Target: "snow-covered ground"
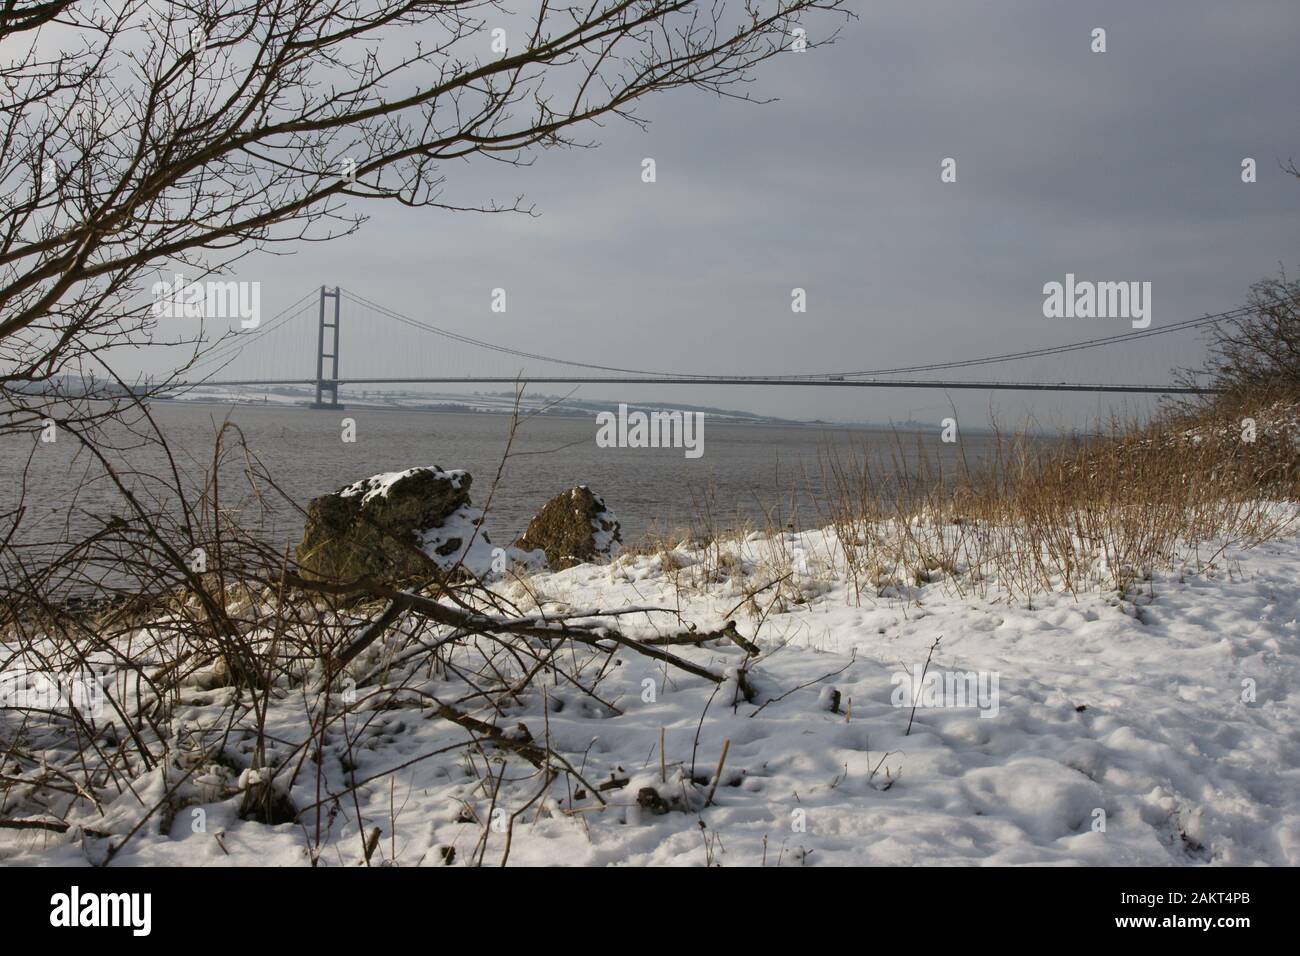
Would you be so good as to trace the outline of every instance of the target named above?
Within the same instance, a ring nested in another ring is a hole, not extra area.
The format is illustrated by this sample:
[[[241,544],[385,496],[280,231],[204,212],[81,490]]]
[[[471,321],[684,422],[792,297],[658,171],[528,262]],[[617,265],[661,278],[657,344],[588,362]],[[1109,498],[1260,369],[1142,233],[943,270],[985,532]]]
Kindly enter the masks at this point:
[[[792,579],[810,603],[772,602],[780,585],[745,600],[746,589],[762,585],[770,542],[748,541],[723,573],[701,575],[696,552],[632,556],[496,585],[522,607],[539,598],[545,611],[637,606],[672,608],[705,631],[731,619],[763,649],[748,671],[754,701],[737,699],[734,675],[720,686],[631,651],[578,671],[604,705],[564,679],[540,677],[517,703],[499,713],[466,705],[477,717],[563,755],[608,805],[561,777],[541,795],[541,774],[518,757],[486,766],[463,729],[420,708],[416,691],[445,698],[454,676],[421,672],[396,704],[375,686],[359,686],[355,713],[327,736],[319,842],[324,865],[359,865],[365,834],[380,829],[371,864],[499,863],[509,842],[510,865],[1168,864],[1299,864],[1300,836],[1300,536],[1224,552],[1205,567],[1156,573],[1139,594],[1038,595],[1032,603],[960,592],[950,580],[861,598],[821,557],[834,552],[824,534],[813,531],[782,542],[807,554]],[[241,820],[237,811],[250,771],[212,763],[179,784],[170,809],[149,819],[115,856],[114,865],[306,864],[318,837],[315,809],[278,826]],[[126,835],[183,775],[182,759],[144,774],[99,813],[83,804],[74,819],[100,833]],[[0,858],[8,863],[97,861],[108,840],[76,834],[0,830]],[[310,702],[300,690],[277,692],[267,728],[282,785],[310,734]],[[179,743],[222,721],[231,691],[188,686],[171,725]],[[732,642],[670,650],[720,673],[741,666],[746,651]],[[679,629],[664,612],[618,617],[623,632],[642,637]],[[295,808],[318,801],[315,765],[306,760],[289,790]],[[355,663],[358,676],[404,646],[397,637]],[[247,761],[252,738],[235,733],[225,763]],[[724,745],[727,758],[711,805],[705,805]],[[933,652],[921,687],[909,686]]]

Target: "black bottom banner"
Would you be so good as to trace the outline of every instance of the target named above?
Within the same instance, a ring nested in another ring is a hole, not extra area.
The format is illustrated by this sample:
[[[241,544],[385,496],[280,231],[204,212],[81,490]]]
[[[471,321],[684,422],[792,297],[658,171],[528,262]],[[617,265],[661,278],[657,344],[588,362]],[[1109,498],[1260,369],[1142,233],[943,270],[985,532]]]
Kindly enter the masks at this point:
[[[1050,924],[1067,939],[1131,936],[1184,941],[1195,935],[1227,944],[1260,929],[1276,933],[1296,925],[1294,869],[785,869],[780,872],[619,870],[615,872],[513,870],[468,874],[449,867],[435,872],[405,868],[293,870],[213,868],[197,869],[36,869],[0,867],[0,891],[8,934],[112,938],[124,946],[248,934],[259,943],[275,942],[374,945],[381,933],[425,931],[446,920],[465,930],[479,925],[491,940],[554,930],[562,924],[594,940],[628,929],[629,921],[687,916],[755,930],[770,916],[786,930],[806,920],[813,939],[840,925],[854,937],[914,939],[919,926],[980,927],[1008,932]]]

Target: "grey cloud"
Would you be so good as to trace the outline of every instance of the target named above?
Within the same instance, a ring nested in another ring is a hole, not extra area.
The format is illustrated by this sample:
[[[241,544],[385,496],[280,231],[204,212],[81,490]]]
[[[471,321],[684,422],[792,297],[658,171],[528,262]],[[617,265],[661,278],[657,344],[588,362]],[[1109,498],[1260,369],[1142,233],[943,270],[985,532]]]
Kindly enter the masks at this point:
[[[292,259],[249,258],[238,277],[263,280],[268,310],[323,282],[338,283],[399,310],[494,342],[611,365],[693,371],[793,373],[916,364],[1061,343],[1125,330],[1124,323],[1053,322],[1041,316],[1041,285],[1071,272],[1093,279],[1148,279],[1155,284],[1155,326],[1234,306],[1252,281],[1295,259],[1300,182],[1279,172],[1277,162],[1300,153],[1294,92],[1300,75],[1293,43],[1300,17],[1294,3],[887,3],[865,5],[834,47],[769,63],[750,92],[781,100],[755,107],[685,90],[646,104],[649,132],[618,122],[591,131],[600,149],[542,152],[533,168],[449,165],[449,196],[471,200],[524,194],[539,207],[540,218],[458,215],[375,206],[360,236],[306,248]],[[607,398],[668,398],[810,417],[884,420],[948,408],[942,392],[588,388],[582,394]],[[1086,381],[1166,381],[1170,365],[1196,361],[1199,342],[1184,334],[1133,346],[962,374]],[[1111,406],[1109,399],[1001,394],[991,400],[1004,414],[1071,421]],[[402,368],[403,354],[387,355],[384,336],[344,331],[348,368]],[[963,415],[984,419],[991,405],[988,393],[951,395]],[[1248,154],[1259,161],[1260,182],[1243,186],[1237,164]],[[810,313],[791,315],[788,296],[795,285],[808,288]],[[508,288],[508,314],[488,312],[489,289]],[[1088,52],[1091,27],[1107,28],[1109,53]],[[641,157],[656,158],[659,182],[648,186],[639,179]],[[958,158],[958,184],[939,183],[939,161]],[[500,358],[487,357],[483,370],[503,368]]]

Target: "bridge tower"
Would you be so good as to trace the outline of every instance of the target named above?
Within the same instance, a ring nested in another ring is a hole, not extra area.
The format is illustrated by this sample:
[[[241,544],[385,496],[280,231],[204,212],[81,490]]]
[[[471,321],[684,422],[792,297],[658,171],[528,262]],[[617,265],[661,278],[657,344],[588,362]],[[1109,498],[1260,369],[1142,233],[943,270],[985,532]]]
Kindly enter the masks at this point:
[[[313,408],[340,409],[344,407],[338,401],[338,375],[340,296],[338,286],[331,292],[323,285],[320,290],[320,300],[317,359],[316,392]],[[333,322],[327,322],[326,298],[333,298]],[[327,341],[327,329],[332,331],[331,351],[326,353]],[[325,378],[325,363],[328,358],[330,366],[330,376]],[[322,398],[325,392],[329,392],[330,398],[328,403]]]

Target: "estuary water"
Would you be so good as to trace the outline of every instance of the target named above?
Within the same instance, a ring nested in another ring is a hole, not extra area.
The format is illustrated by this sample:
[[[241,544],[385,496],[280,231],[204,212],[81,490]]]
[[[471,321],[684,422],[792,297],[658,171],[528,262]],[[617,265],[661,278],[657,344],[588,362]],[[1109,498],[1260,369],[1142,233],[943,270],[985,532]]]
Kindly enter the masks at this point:
[[[964,436],[959,443],[944,444],[938,434],[826,425],[793,426],[703,422],[703,454],[692,459],[680,448],[598,448],[596,418],[534,416],[520,423],[494,494],[487,526],[493,541],[512,541],[546,500],[573,485],[586,484],[605,499],[622,524],[625,541],[690,526],[707,514],[713,527],[728,528],[745,524],[809,527],[819,519],[806,487],[829,458],[868,453],[884,467],[925,454],[948,474],[980,459],[994,447],[991,436]],[[502,414],[434,412],[350,406],[344,411],[277,406],[156,402],[149,409],[188,485],[197,489],[211,469],[215,439],[226,421],[227,456],[220,474],[221,503],[278,544],[296,544],[301,532],[301,517],[264,486],[261,498],[251,495],[244,451],[235,447],[237,435],[280,489],[300,505],[364,476],[422,465],[467,469],[473,476],[472,503],[483,506],[506,451],[511,418]],[[27,435],[0,438],[0,480],[7,512],[19,499],[27,510],[22,535],[49,540],[82,533],[123,510],[119,493],[102,478],[102,468],[68,435],[46,443]],[[115,437],[126,448],[115,457],[128,483],[148,494],[158,491],[171,466],[161,449],[138,443],[120,428]],[[354,440],[345,441],[343,418],[355,421]]]

